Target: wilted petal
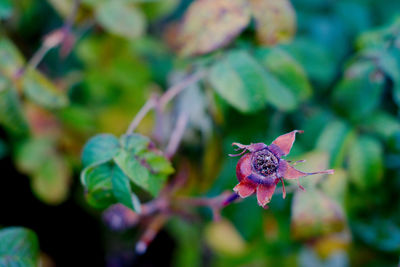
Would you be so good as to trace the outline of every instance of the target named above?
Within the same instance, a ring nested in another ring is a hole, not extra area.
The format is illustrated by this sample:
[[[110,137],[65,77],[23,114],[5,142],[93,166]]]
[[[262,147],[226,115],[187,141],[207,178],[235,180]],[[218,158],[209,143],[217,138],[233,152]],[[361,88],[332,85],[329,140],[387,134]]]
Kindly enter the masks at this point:
[[[270,202],[271,199],[276,187],[276,184],[271,184],[273,185],[258,185],[257,190],[257,196],[258,204],[263,207]]]
[[[233,146],[237,146],[238,148],[234,150],[237,150],[244,149],[244,151],[254,152],[265,148],[268,146],[263,143],[257,143],[248,145],[244,145],[239,143],[232,143]],[[239,155],[243,153],[243,152],[239,154]],[[233,156],[235,155],[231,155],[229,156]]]
[[[279,162],[278,173],[279,177],[282,177],[286,179],[295,179],[306,176],[310,175],[319,174],[325,174],[323,173],[329,174],[333,174],[335,170],[331,169],[323,171],[308,173],[300,171],[289,165],[286,161],[282,160]]]
[[[236,174],[239,181],[240,182],[245,178],[249,176],[252,172],[251,163],[251,154],[247,154],[243,156],[242,156],[238,162],[236,168]]]
[[[295,130],[293,131],[288,133],[280,136],[273,141],[272,144],[276,145],[279,147],[283,154],[281,155],[285,155],[289,154],[290,151],[295,140],[295,136],[297,132],[299,133],[303,133],[303,131],[299,130]]]
[[[245,198],[251,195],[255,192],[257,185],[247,182],[243,181],[236,185],[233,190],[242,198]]]

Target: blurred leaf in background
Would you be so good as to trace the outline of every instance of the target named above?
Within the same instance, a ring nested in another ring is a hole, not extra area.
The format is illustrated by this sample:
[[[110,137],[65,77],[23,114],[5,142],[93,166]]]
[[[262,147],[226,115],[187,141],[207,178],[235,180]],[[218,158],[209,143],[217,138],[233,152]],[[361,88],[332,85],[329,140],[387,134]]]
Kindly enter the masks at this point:
[[[39,254],[39,246],[37,237],[35,233],[31,230],[20,227],[11,227],[0,230],[0,264],[4,266],[37,266],[38,262]]]
[[[38,236],[48,233],[64,243],[63,231],[72,230],[80,237],[65,250],[59,250],[43,241],[43,250],[61,266],[80,252],[73,249],[83,244],[89,227],[102,241],[81,249],[92,262],[96,259],[88,254],[95,244],[100,248],[95,254],[109,265],[161,265],[193,266],[397,266],[399,261],[400,205],[398,194],[400,187],[400,2],[396,0],[367,1],[267,0],[82,0],[15,1],[0,0],[0,167],[14,172],[4,174],[3,195],[5,225],[37,226]],[[280,198],[283,189],[279,185],[268,210],[259,209],[253,199],[236,202],[223,209],[220,222],[211,220],[211,211],[186,205],[182,211],[176,201],[167,207],[169,219],[144,256],[133,256],[133,247],[152,220],[149,215],[136,227],[118,233],[108,231],[101,220],[103,210],[120,202],[117,220],[129,214],[137,219],[148,212],[148,203],[156,203],[165,197],[164,185],[169,185],[173,196],[178,198],[215,197],[236,185],[235,170],[237,159],[227,157],[233,151],[231,143],[269,143],[273,137],[295,129],[304,130],[298,137],[288,160],[307,160],[295,166],[304,171],[334,168],[336,174],[305,177],[298,180],[307,192],[298,191],[297,180],[286,182],[287,199]],[[21,228],[5,228],[0,233],[0,265],[36,265],[38,258],[37,238],[31,231]],[[133,134],[126,132],[129,124],[150,97],[156,99],[169,88],[177,90],[195,73],[205,75],[184,88],[179,94],[145,116]],[[14,217],[24,207],[38,213],[47,205],[75,221],[46,228],[50,215]],[[165,154],[182,114],[188,117],[174,158]],[[177,187],[171,186],[183,172],[184,176]],[[29,179],[30,188],[24,188],[20,179]],[[21,204],[10,202],[16,195]],[[66,255],[61,261],[57,253]]]

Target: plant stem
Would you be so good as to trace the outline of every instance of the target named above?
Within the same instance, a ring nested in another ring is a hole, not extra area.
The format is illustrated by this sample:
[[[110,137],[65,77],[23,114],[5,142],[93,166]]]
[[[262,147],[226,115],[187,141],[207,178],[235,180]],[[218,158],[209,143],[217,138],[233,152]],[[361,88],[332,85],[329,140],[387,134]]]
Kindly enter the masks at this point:
[[[200,71],[193,74],[187,77],[171,87],[158,99],[154,95],[149,99],[146,102],[134,118],[127,129],[126,134],[132,134],[137,127],[148,112],[153,109],[157,107],[162,111],[165,107],[169,101],[170,101],[177,95],[185,89],[191,85],[197,82],[204,77],[205,73],[204,71]]]
[[[132,134],[133,132],[137,127],[150,110],[151,110],[156,107],[158,101],[157,100],[155,95],[154,95],[148,99],[144,105],[139,111],[130,124],[126,132],[126,134]]]
[[[49,51],[53,48],[59,45],[67,38],[68,34],[70,34],[72,26],[75,20],[76,16],[81,0],[75,0],[73,4],[71,13],[65,21],[62,27],[58,30],[56,30],[47,35],[39,48],[33,55],[24,68],[20,69],[15,75],[15,78],[19,78],[25,73],[26,69],[30,68],[35,69],[40,63]],[[49,42],[48,42],[51,37],[53,39]]]
[[[190,76],[187,77],[168,89],[161,97],[159,103],[161,110],[164,110],[165,107],[169,101],[170,101],[177,95],[182,91],[191,85],[197,82],[203,78],[205,74],[205,72],[203,71],[199,71]]]
[[[189,118],[187,113],[181,113],[178,118],[174,130],[171,135],[169,142],[165,151],[165,156],[170,159],[171,159],[176,152],[182,139]]]

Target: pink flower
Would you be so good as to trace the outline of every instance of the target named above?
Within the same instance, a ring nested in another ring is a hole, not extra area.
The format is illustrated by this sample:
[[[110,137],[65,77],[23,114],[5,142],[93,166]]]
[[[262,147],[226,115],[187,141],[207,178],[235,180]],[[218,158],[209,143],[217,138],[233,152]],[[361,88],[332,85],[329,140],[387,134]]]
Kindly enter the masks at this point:
[[[279,181],[282,181],[283,191],[283,199],[286,195],[283,179],[297,179],[304,176],[323,173],[333,174],[335,170],[329,170],[310,173],[306,173],[298,170],[291,166],[288,162],[281,158],[289,153],[295,140],[296,133],[303,133],[303,131],[295,130],[275,139],[270,146],[263,143],[257,143],[248,145],[244,145],[237,143],[232,143],[240,150],[244,150],[239,154],[229,156],[238,156],[243,155],[238,162],[236,168],[236,173],[239,183],[233,189],[241,198],[245,198],[256,192],[258,204],[266,209],[270,201]],[[250,152],[246,154],[243,153]]]

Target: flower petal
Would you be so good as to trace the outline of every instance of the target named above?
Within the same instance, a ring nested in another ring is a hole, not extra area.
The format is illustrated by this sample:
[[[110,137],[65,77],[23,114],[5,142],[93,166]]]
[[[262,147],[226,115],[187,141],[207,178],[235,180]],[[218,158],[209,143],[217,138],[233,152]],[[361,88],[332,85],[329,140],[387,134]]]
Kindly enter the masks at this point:
[[[267,205],[270,201],[275,190],[276,186],[276,184],[271,184],[273,185],[258,185],[257,190],[257,200],[259,205],[263,207]]]
[[[238,148],[234,150],[239,150],[243,149],[249,151],[249,152],[253,152],[267,148],[267,147],[268,146],[263,143],[256,143],[248,145],[244,145],[239,143],[232,143],[233,146],[237,146]]]
[[[240,182],[247,177],[252,173],[251,160],[251,154],[245,154],[245,155],[241,157],[236,166],[236,173],[238,181]]]
[[[285,155],[289,154],[290,151],[295,140],[295,136],[297,132],[299,133],[303,133],[303,131],[301,130],[295,130],[293,131],[288,133],[280,136],[273,141],[272,144],[276,145],[279,147],[283,154],[281,155]]]
[[[279,162],[278,173],[279,177],[282,177],[286,179],[295,179],[306,176],[310,175],[319,174],[325,174],[323,173],[329,174],[333,174],[334,172],[334,170],[332,169],[321,171],[309,173],[304,172],[300,171],[289,165],[286,161],[282,160]]]
[[[274,173],[270,175],[266,175],[264,176],[255,172],[252,172],[248,177],[247,175],[247,179],[257,184],[269,185],[277,183],[275,177],[276,179],[276,174]]]
[[[243,181],[236,185],[233,190],[242,198],[245,198],[251,195],[255,192],[257,185],[247,182]]]

